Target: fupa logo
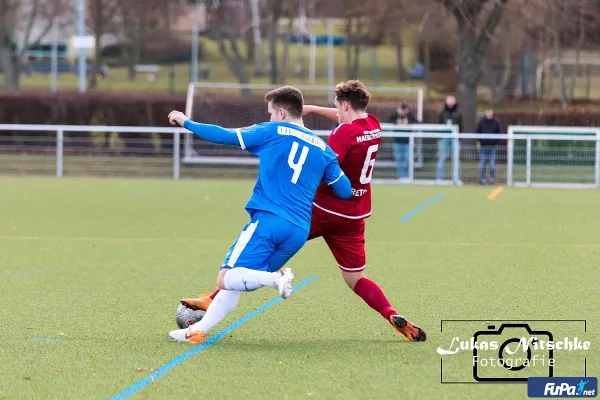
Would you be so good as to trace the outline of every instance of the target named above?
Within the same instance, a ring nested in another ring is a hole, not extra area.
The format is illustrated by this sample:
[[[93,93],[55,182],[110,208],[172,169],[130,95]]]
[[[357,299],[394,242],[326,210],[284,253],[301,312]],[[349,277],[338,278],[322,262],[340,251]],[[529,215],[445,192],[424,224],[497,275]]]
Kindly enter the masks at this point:
[[[598,383],[596,377],[534,377],[528,378],[528,397],[555,397],[559,398],[574,397],[579,397],[590,398],[597,397],[598,393]]]

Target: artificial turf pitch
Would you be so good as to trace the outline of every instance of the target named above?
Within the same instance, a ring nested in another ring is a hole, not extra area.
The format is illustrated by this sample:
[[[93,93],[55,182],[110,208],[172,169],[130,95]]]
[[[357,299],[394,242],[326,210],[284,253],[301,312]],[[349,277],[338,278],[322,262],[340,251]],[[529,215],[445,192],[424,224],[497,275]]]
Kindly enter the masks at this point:
[[[453,338],[468,339],[475,332],[506,320],[528,320],[532,328],[551,332],[555,340],[575,337],[592,343],[587,351],[554,351],[554,376],[598,376],[600,371],[600,190],[505,189],[492,200],[487,200],[493,186],[455,188],[374,186],[374,215],[367,222],[367,276],[379,283],[398,310],[427,331],[427,343],[412,343],[395,335],[391,327],[347,288],[323,240],[310,241],[290,263],[298,283],[311,279],[288,300],[270,304],[277,292],[267,288],[243,295],[238,307],[212,333],[228,330],[209,346],[181,361],[181,356],[195,346],[172,342],[166,333],[176,327],[174,316],[179,299],[213,289],[218,269],[227,249],[248,219],[243,207],[253,186],[251,181],[187,181],[0,178],[0,333],[0,398],[100,399],[127,394],[126,389],[150,376],[148,385],[139,385],[132,398],[183,398],[372,399],[395,398],[406,399],[527,398],[527,384],[448,384],[440,382],[474,382],[469,349],[454,355],[439,355],[438,347],[448,349]],[[177,361],[161,376],[153,375],[177,356]],[[507,370],[480,370],[481,374],[505,376]],[[230,329],[231,325],[257,308],[259,312]],[[535,366],[534,373],[543,375],[545,366]],[[525,369],[508,375],[524,378]]]

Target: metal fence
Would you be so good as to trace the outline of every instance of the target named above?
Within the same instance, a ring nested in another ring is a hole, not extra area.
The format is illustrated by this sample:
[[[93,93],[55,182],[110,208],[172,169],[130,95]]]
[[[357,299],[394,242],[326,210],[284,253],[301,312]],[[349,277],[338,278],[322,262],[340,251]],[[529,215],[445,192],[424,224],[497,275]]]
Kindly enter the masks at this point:
[[[455,127],[430,125],[412,125],[408,128],[385,126],[373,176],[373,183],[419,184],[426,185],[497,184],[510,186],[600,188],[600,129],[569,127],[509,127],[507,135],[457,134]],[[0,176],[39,176],[138,177],[176,179],[217,178],[255,178],[257,169],[257,160],[234,146],[220,146],[200,141],[194,163],[184,163],[183,129],[166,127],[70,126],[38,125],[16,125],[0,124]],[[480,139],[499,139],[496,146],[480,146]],[[495,165],[485,164],[485,175],[482,175],[482,157],[495,159]],[[325,138],[330,132],[318,131]],[[494,165],[494,174],[489,170]]]

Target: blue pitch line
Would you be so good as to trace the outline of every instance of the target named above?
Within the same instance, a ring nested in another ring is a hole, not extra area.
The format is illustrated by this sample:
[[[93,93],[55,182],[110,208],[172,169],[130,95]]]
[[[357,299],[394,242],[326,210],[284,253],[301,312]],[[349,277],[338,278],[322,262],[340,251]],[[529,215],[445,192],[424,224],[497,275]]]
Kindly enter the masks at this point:
[[[64,341],[64,339],[62,338],[32,338],[33,341]]]
[[[118,400],[127,398],[139,391],[161,377],[167,372],[180,364],[187,359],[209,347],[247,321],[277,304],[283,300],[283,297],[278,297],[264,304],[255,310],[245,315],[213,336],[204,343],[196,346],[190,350],[178,356],[162,366],[151,374],[143,379],[135,383],[118,394],[112,397],[111,400]],[[311,276],[293,287],[293,292],[295,292],[304,286],[318,278],[315,276]]]
[[[444,192],[443,192],[430,199],[420,205],[407,214],[407,215],[403,216],[400,222],[404,223],[411,219],[416,213],[422,210],[436,201],[440,199],[444,196]]]

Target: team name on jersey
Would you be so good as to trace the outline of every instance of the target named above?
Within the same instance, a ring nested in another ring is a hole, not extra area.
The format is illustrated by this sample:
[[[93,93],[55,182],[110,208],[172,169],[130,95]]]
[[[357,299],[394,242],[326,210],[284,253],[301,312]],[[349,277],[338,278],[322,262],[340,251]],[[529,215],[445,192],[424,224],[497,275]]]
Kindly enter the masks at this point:
[[[368,131],[364,131],[362,136],[360,136],[356,137],[357,142],[359,143],[372,140],[379,139],[381,138],[381,131],[380,128]]]
[[[305,142],[313,145],[319,148],[324,151],[326,147],[325,142],[319,138],[298,130],[291,128],[282,126],[278,126],[278,134],[280,135],[293,136]]]
[[[367,193],[369,191],[366,189],[356,189],[352,188],[352,196],[359,197],[361,197]]]

